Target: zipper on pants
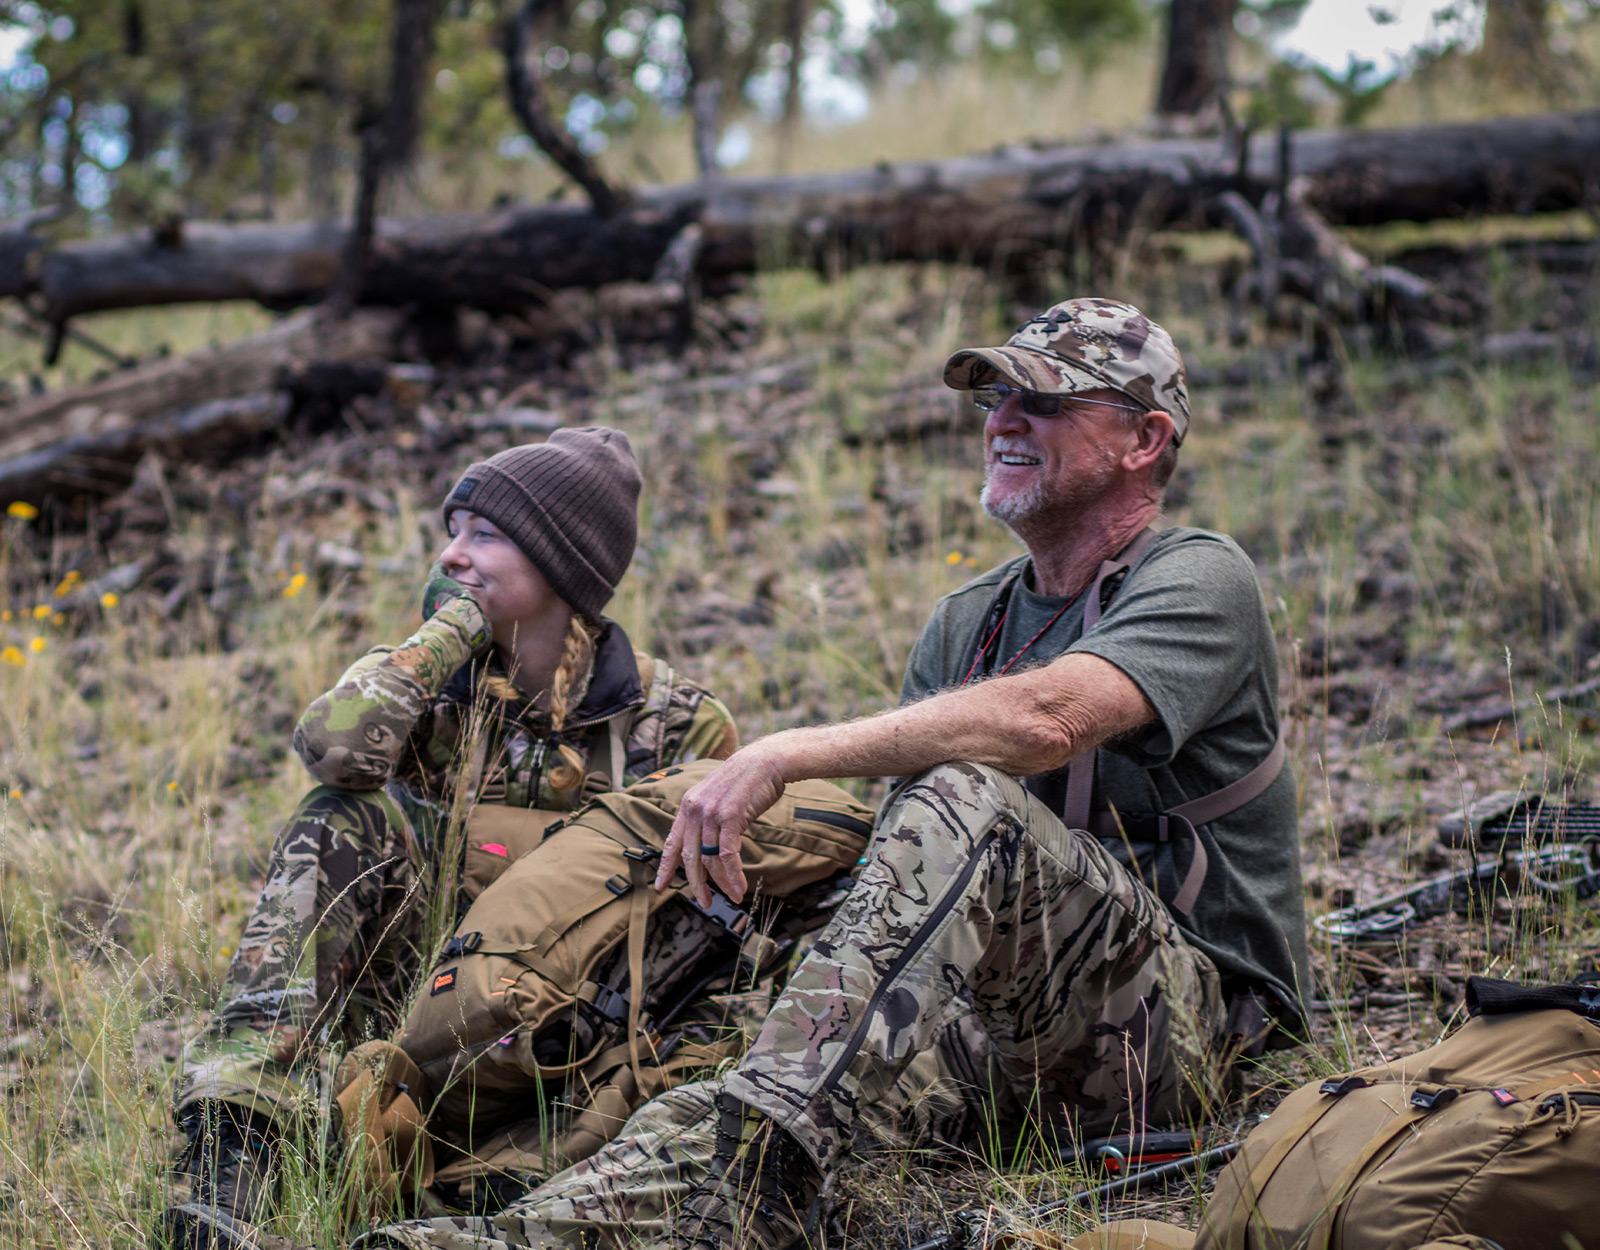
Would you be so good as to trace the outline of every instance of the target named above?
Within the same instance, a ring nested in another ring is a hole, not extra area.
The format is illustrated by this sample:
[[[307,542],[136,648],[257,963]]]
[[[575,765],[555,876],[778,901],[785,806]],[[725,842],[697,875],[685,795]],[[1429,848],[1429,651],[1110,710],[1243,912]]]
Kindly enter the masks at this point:
[[[824,1092],[834,1088],[845,1070],[858,1052],[865,1038],[865,1034],[883,999],[896,980],[949,912],[970,881],[980,861],[998,837],[998,830],[992,827],[980,840],[959,876],[954,880],[889,969],[869,999],[863,1016],[847,1043],[844,1051],[827,1074],[820,1088]]]

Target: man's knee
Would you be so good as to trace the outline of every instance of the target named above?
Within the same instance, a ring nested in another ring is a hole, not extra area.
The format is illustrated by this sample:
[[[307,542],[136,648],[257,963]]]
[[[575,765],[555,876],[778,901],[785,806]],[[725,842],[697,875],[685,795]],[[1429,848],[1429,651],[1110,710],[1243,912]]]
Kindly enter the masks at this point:
[[[1031,797],[1015,778],[991,766],[965,761],[954,761],[935,766],[904,781],[892,795],[879,822],[877,838],[899,837],[908,830],[915,838],[937,827],[983,834],[1008,817],[1019,826],[1026,824]]]

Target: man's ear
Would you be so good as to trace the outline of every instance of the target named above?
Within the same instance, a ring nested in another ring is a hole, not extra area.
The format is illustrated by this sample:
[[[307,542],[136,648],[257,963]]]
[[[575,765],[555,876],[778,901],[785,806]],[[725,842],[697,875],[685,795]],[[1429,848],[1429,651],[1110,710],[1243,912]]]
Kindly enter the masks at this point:
[[[1175,437],[1175,426],[1169,414],[1161,410],[1149,410],[1136,432],[1136,441],[1122,459],[1123,467],[1132,473],[1153,465]]]

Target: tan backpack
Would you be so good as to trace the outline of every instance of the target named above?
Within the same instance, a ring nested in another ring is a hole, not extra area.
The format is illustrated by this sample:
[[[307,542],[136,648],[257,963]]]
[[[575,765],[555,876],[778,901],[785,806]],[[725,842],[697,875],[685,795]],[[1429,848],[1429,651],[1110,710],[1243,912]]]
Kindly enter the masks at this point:
[[[1471,1018],[1448,1039],[1415,1054],[1306,1085],[1285,1099],[1220,1175],[1196,1233],[1152,1221],[1121,1221],[1092,1230],[1069,1242],[1070,1250],[1436,1250],[1449,1246],[1485,1250],[1587,1250],[1600,1242],[1600,988],[1576,985],[1528,987],[1475,977],[1468,980],[1467,1003]]]
[[[536,846],[510,865],[473,902],[395,1039],[419,1068],[427,1090],[430,1129],[474,1123],[473,1153],[517,1112],[523,1119],[541,1089],[565,1089],[561,1124],[548,1127],[567,1137],[591,1109],[600,1119],[560,1153],[598,1148],[634,1107],[662,1089],[743,1049],[703,1033],[691,1039],[665,1034],[656,1024],[672,994],[695,996],[720,987],[706,984],[642,985],[647,922],[664,907],[695,907],[722,932],[724,950],[718,965],[731,973],[737,960],[749,982],[769,970],[778,946],[762,925],[759,908],[767,900],[791,900],[792,910],[814,902],[857,864],[871,829],[872,810],[827,781],[797,782],[744,836],[741,853],[752,897],[739,907],[718,893],[707,910],[686,895],[682,874],[661,894],[651,888],[660,854],[684,793],[718,765],[709,759],[665,770],[624,791],[604,794],[550,829]],[[600,978],[625,946],[627,977],[606,985]]]

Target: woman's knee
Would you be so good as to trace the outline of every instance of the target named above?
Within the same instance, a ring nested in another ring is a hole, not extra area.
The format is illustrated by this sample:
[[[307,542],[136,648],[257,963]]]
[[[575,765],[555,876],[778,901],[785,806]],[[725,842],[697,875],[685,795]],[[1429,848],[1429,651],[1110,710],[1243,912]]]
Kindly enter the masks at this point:
[[[403,819],[381,792],[348,790],[318,785],[304,795],[285,824],[279,836],[277,849],[280,854],[324,856],[331,853],[354,853],[363,856],[387,855],[397,840],[404,842],[405,830],[395,827]]]

